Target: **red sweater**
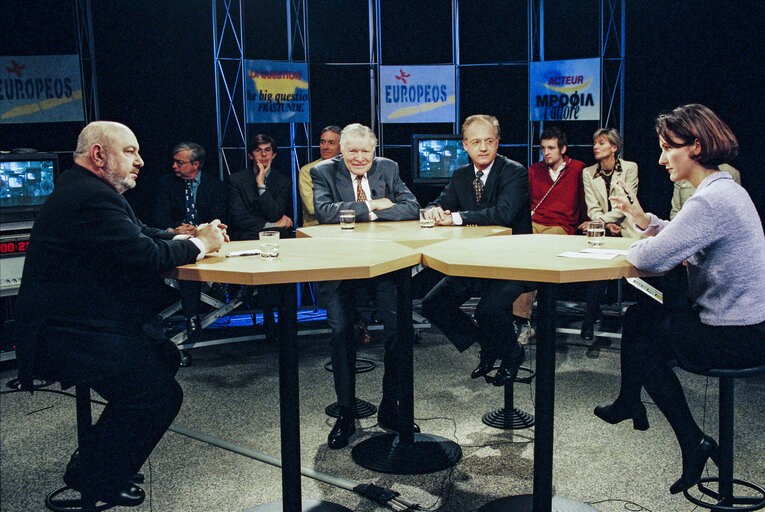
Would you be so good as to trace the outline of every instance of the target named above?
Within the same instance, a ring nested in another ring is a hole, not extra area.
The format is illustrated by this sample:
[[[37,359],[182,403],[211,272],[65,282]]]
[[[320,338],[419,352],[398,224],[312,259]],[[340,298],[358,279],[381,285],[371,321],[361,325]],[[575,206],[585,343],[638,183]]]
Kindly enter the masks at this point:
[[[532,216],[532,221],[546,226],[559,226],[565,229],[568,234],[574,234],[579,224],[587,219],[587,211],[582,180],[582,172],[585,166],[583,162],[564,157],[566,165],[555,186],[536,210]],[[543,160],[532,165],[529,169],[529,185],[531,210],[533,211],[553,185],[553,181],[548,168]]]

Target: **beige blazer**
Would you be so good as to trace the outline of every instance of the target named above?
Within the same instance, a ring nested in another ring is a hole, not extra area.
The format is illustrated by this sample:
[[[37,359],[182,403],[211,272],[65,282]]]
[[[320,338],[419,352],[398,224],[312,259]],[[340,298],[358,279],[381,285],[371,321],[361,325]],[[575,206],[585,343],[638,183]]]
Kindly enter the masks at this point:
[[[615,189],[617,181],[623,181],[628,189],[637,193],[638,187],[638,167],[636,163],[620,159],[622,171],[613,175],[610,190],[606,190],[605,182],[601,177],[593,178],[597,168],[597,164],[588,167],[583,170],[583,183],[588,217],[592,220],[602,220],[606,223],[616,223],[622,227],[622,236],[628,238],[640,238],[633,222],[621,211],[613,208],[614,204],[611,201],[611,211],[607,211],[610,194],[618,192]]]

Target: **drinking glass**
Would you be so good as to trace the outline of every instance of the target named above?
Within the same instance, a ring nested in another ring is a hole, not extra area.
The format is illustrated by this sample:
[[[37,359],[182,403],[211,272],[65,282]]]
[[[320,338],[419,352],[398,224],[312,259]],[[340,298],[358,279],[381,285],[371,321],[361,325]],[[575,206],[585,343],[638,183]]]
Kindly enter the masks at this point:
[[[587,241],[588,245],[595,247],[600,247],[604,245],[605,239],[605,223],[601,220],[596,220],[594,221],[589,221],[587,225],[586,236],[587,234]]]
[[[259,233],[259,239],[262,258],[271,259],[278,257],[279,251],[279,245],[280,235],[279,231],[263,231]]]
[[[433,228],[435,224],[434,218],[432,214],[431,208],[425,208],[419,210],[420,227],[426,229]]]
[[[355,226],[355,211],[351,209],[341,210],[339,217],[341,230],[346,231],[354,230]]]

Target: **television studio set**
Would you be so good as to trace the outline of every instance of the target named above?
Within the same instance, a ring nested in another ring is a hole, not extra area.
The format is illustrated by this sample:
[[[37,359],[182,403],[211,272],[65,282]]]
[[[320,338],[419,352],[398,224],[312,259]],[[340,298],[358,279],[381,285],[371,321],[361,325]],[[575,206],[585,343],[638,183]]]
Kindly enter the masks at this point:
[[[120,2],[3,2],[0,71],[0,512],[160,511],[165,512],[494,512],[765,511],[765,233],[765,177],[755,164],[765,122],[756,55],[764,11],[760,2],[587,0],[449,1],[180,0]]]

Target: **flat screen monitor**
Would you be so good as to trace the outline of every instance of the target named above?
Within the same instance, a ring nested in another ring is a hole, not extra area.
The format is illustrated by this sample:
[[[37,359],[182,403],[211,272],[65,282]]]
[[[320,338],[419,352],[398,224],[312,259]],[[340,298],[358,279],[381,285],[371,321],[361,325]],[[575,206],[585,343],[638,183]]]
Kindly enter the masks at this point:
[[[443,184],[448,183],[455,169],[469,163],[469,157],[462,145],[461,135],[430,135],[414,134],[412,138],[412,174],[414,183],[422,183]]]
[[[33,221],[42,205],[53,190],[55,180],[58,174],[58,158],[56,154],[42,153],[15,154],[0,154],[0,224]]]

